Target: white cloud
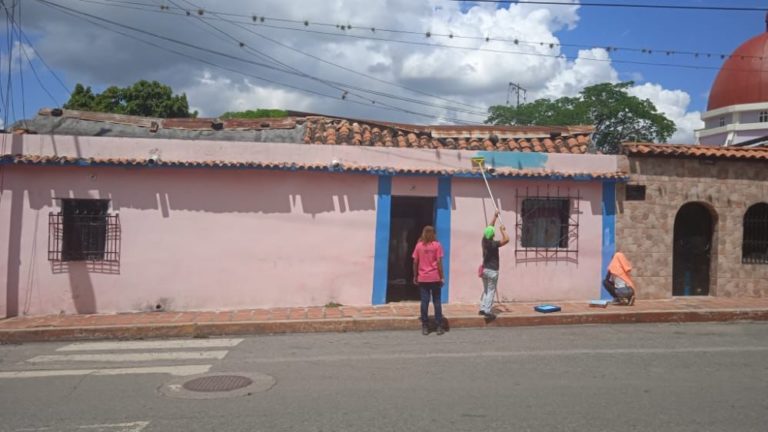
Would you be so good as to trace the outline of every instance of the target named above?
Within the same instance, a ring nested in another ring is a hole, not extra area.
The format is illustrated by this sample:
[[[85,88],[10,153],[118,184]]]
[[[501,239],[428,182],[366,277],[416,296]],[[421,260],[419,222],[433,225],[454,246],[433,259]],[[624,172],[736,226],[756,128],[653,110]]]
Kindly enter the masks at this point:
[[[31,61],[37,58],[34,48],[28,44],[18,41],[14,41],[10,56],[11,66],[14,70],[18,70],[18,67],[27,68],[30,60]],[[8,68],[9,57],[7,53],[0,54],[0,64],[4,68]]]
[[[277,88],[270,88],[257,85],[247,80],[241,83],[233,83],[230,79],[222,77],[214,77],[210,72],[206,72],[197,81],[188,87],[180,90],[186,93],[189,101],[206,101],[204,105],[192,105],[189,109],[198,111],[200,116],[215,117],[227,111],[240,111],[257,108],[278,108],[289,107],[294,110],[300,111],[309,109],[311,105],[309,100],[300,93]]]
[[[463,12],[461,3],[449,0],[366,2],[322,2],[307,0],[232,0],[228,1],[198,0],[192,2],[207,10],[203,18],[172,14],[118,7],[112,2],[71,2],[67,7],[190,44],[186,46],[140,34],[139,38],[178,52],[174,54],[125,37],[33,2],[25,9],[27,31],[36,34],[36,47],[47,62],[75,80],[98,89],[108,85],[128,85],[140,79],[157,79],[188,95],[189,103],[204,116],[251,108],[280,108],[363,118],[420,123],[468,121],[482,122],[488,106],[505,103],[510,80],[528,89],[528,99],[574,95],[587,85],[620,79],[605,49],[581,50],[574,61],[563,58],[556,32],[566,32],[579,24],[579,5],[572,0],[562,0],[570,6],[521,4],[498,10],[494,4],[477,4]],[[333,67],[337,65],[423,92],[416,93]],[[213,11],[247,15],[239,26],[222,20]],[[274,59],[316,79],[284,73]],[[312,58],[269,41],[264,36],[316,57]],[[469,105],[448,110],[445,99]],[[676,118],[682,124],[692,119],[684,109]],[[426,105],[386,97],[392,95],[423,101]],[[308,26],[273,19],[310,20]],[[317,23],[352,25],[351,29],[322,26]],[[417,34],[391,33],[382,29],[405,29]],[[265,21],[254,24],[247,16],[265,17]],[[101,22],[126,34],[133,31]],[[434,46],[434,44],[460,46],[468,50]],[[406,44],[399,41],[433,44],[432,46]],[[350,92],[343,101],[341,86]],[[306,89],[309,93],[275,83]],[[247,47],[240,48],[236,41],[243,41]],[[439,34],[454,34],[452,40]],[[203,53],[192,47],[207,49]]]
[[[630,89],[629,93],[639,98],[651,100],[660,112],[662,113],[675,123],[677,130],[673,136],[669,140],[670,143],[691,144],[695,143],[694,130],[703,127],[703,123],[700,118],[700,112],[696,111],[692,112],[687,111],[690,101],[690,97],[686,92],[679,90],[667,90],[656,84],[647,83],[642,85],[636,86]]]
[[[618,81],[618,75],[611,65],[608,53],[603,48],[596,48],[589,50],[580,50],[577,59],[572,62],[562,62],[561,67],[557,74],[549,79],[543,89],[535,95],[552,99],[565,96],[573,96],[577,94],[585,87],[604,82],[614,82]]]

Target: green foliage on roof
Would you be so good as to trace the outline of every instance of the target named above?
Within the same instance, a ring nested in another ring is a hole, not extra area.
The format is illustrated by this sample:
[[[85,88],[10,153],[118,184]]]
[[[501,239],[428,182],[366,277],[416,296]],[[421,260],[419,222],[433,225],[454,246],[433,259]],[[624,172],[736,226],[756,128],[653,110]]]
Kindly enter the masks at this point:
[[[164,118],[178,118],[197,117],[197,112],[190,112],[186,94],[174,95],[171,87],[156,81],[141,80],[130,86],[122,88],[115,86],[108,87],[101,93],[94,93],[90,86],[86,87],[78,82],[68,102],[64,104],[63,108],[67,109]]]
[[[498,105],[489,107],[489,116],[485,123],[501,125],[593,125],[595,129],[593,139],[598,149],[605,153],[613,154],[619,151],[620,143],[626,141],[665,142],[674,134],[676,127],[674,123],[657,110],[656,106],[648,99],[641,99],[627,93],[634,83],[630,81],[621,83],[603,83],[585,87],[576,97],[562,97],[555,100],[541,99],[515,107]]]
[[[288,116],[288,111],[277,109],[256,109],[254,110],[250,110],[235,112],[226,112],[218,117],[221,119],[247,119],[270,118],[282,118]]]

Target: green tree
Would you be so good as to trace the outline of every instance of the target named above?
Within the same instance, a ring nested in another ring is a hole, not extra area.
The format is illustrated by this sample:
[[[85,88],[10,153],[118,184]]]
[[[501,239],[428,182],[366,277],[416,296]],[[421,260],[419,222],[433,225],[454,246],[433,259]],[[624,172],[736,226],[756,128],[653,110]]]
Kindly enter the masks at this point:
[[[564,97],[553,100],[542,99],[515,107],[499,105],[490,107],[486,123],[491,124],[528,125],[591,125],[595,127],[594,140],[598,149],[605,153],[618,153],[620,143],[627,140],[666,142],[676,130],[674,123],[658,111],[653,103],[647,99],[643,100],[628,94],[626,90],[635,83],[630,81],[621,83],[603,83],[584,88],[577,97]]]
[[[255,110],[249,110],[237,112],[226,112],[218,117],[221,119],[246,119],[269,118],[280,118],[288,116],[288,112],[284,110],[274,109],[257,109]]]
[[[77,84],[68,102],[64,105],[64,109],[75,109],[80,110],[165,118],[184,117],[196,117],[198,112],[190,112],[188,102],[185,94],[175,95],[170,87],[155,81],[140,80],[131,86],[123,88],[112,86],[105,89],[102,93],[94,94],[90,87],[86,87],[81,84]]]

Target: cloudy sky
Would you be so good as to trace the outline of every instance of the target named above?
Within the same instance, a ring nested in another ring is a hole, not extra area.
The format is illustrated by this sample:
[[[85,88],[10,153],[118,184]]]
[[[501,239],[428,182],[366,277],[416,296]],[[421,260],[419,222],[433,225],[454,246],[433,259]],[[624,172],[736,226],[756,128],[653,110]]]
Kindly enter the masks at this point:
[[[191,106],[203,116],[216,116],[226,111],[259,108],[278,108],[334,115],[416,123],[480,123],[485,119],[488,106],[507,103],[510,82],[525,88],[524,101],[574,95],[590,84],[634,80],[633,95],[652,100],[679,128],[671,142],[690,143],[721,60],[720,53],[727,54],[748,38],[766,30],[760,12],[717,12],[647,9],[600,8],[578,5],[578,1],[562,0],[565,5],[495,4],[438,0],[227,0],[18,0],[14,21],[20,23],[25,35],[9,40],[7,13],[0,22],[4,26],[0,43],[0,78],[5,96],[10,60],[12,105],[0,116],[7,121],[33,115],[40,108],[64,104],[74,83],[89,85],[98,91],[110,85],[126,86],[140,79],[160,80],[188,97]],[[756,6],[752,0],[677,0],[674,4],[701,5]],[[669,3],[640,0],[632,3]]]

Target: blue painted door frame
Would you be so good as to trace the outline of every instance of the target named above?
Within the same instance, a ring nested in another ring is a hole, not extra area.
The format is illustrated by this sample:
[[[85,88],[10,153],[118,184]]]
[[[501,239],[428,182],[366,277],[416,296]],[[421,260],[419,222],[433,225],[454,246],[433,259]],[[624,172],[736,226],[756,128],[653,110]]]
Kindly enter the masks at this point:
[[[604,181],[602,185],[602,235],[601,250],[602,254],[601,259],[601,274],[599,275],[600,285],[600,299],[611,299],[612,297],[604,287],[602,283],[604,277],[611,260],[616,251],[615,239],[616,219],[616,181]]]
[[[379,177],[376,216],[376,222],[372,300],[373,305],[385,304],[387,295],[390,228],[391,224],[392,189],[392,175],[383,175]],[[441,295],[442,302],[447,304],[449,297],[450,257],[451,223],[451,177],[439,177],[438,182],[438,190],[435,209],[435,226],[438,241],[442,244],[444,251],[443,261],[445,282]]]

